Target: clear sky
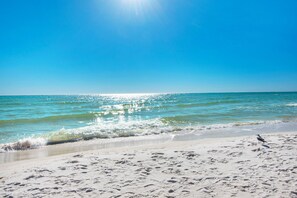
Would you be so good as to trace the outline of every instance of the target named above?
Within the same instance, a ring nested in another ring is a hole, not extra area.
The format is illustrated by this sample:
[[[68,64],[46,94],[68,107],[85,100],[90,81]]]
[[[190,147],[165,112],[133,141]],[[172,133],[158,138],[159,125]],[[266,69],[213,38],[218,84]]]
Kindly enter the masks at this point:
[[[246,1],[227,0],[2,0],[0,4],[0,94],[71,94],[82,93],[177,92],[219,92],[242,91],[297,91],[297,0],[250,0]]]

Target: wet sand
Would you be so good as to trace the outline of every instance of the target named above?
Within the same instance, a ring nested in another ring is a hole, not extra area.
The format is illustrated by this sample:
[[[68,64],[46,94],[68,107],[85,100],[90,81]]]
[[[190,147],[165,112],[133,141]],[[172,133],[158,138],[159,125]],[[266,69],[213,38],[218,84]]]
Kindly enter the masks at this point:
[[[157,144],[166,142],[171,141],[174,137],[173,135],[169,135],[163,134],[165,135],[144,136],[128,137],[124,138],[102,139],[95,139],[86,141],[82,141],[45,146],[37,149],[33,149],[25,150],[18,152],[6,152],[0,153],[0,164],[9,162],[13,162],[21,160],[26,160],[39,158],[43,158],[53,156],[66,154],[93,150],[106,149],[111,149],[119,147],[127,147],[143,145]]]
[[[256,136],[252,136],[228,138],[215,138],[190,141],[166,141],[162,143],[148,145],[105,148],[51,156],[0,164],[0,197],[119,197],[297,197],[297,132],[294,133],[270,134],[262,135],[268,142],[269,148],[264,147],[257,141]]]

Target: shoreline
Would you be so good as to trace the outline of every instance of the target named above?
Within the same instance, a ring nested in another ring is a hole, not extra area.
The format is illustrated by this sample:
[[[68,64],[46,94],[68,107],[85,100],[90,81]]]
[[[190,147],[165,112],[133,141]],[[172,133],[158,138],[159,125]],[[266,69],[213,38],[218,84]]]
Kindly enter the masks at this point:
[[[247,128],[243,127],[239,127],[225,128],[213,130],[207,130],[195,132],[179,133],[167,133],[154,135],[134,136],[125,137],[109,138],[99,139],[95,138],[90,140],[84,140],[71,142],[67,142],[59,144],[45,145],[35,148],[31,149],[10,151],[4,152],[0,152],[0,164],[12,162],[17,161],[28,160],[37,158],[41,158],[72,153],[79,152],[109,148],[110,149],[118,147],[125,147],[147,145],[151,144],[155,145],[169,141],[187,141],[209,139],[232,138],[256,135],[258,133],[256,128]],[[263,131],[262,129],[261,134],[273,134],[294,133],[295,131],[294,127],[297,122],[289,122],[287,123],[280,123],[274,126],[274,128],[268,128]],[[255,126],[261,126],[260,124]]]
[[[218,138],[209,138],[190,141],[169,141],[157,144],[139,145],[86,151],[20,161],[11,162],[6,164],[0,164],[0,194],[7,196],[16,196],[33,197],[37,196],[46,197],[54,196],[63,197],[87,196],[92,197],[115,197],[119,195],[123,197],[226,197],[297,197],[297,159],[296,155],[297,147],[297,131],[288,133],[275,133],[262,135],[268,141],[269,149],[261,146],[257,141],[255,136],[249,136]]]
[[[5,163],[42,158],[44,158],[68,154],[79,152],[85,152],[94,150],[111,149],[119,147],[120,148],[132,146],[138,146],[152,144],[156,144],[161,143],[172,140],[173,136],[168,134],[166,135],[145,136],[125,137],[109,139],[100,139],[86,140],[74,142],[70,142],[61,144],[49,145],[43,146],[39,148],[33,149],[15,151],[7,152],[0,153],[0,165]]]

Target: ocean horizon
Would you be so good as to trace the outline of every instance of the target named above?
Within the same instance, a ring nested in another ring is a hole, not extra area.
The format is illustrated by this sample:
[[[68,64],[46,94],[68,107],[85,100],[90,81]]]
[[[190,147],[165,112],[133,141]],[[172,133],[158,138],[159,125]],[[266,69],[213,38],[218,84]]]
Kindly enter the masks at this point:
[[[234,94],[249,93],[253,94],[260,93],[297,93],[297,91],[221,91],[217,91],[219,92],[213,91],[210,92],[123,92],[99,93],[77,93],[59,94],[61,93],[54,94],[48,93],[50,94],[0,94],[0,96],[70,96],[89,95],[95,96],[110,95],[135,95],[154,94],[199,94]]]

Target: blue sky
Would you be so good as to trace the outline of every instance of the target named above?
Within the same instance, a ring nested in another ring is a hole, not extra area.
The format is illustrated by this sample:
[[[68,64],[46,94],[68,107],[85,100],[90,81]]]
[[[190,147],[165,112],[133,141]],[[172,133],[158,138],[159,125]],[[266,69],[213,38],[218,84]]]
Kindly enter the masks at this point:
[[[0,94],[52,94],[156,92],[216,92],[249,91],[297,91],[297,0],[265,0],[261,1],[255,0],[243,1],[231,0],[70,0],[3,0],[0,4]]]

